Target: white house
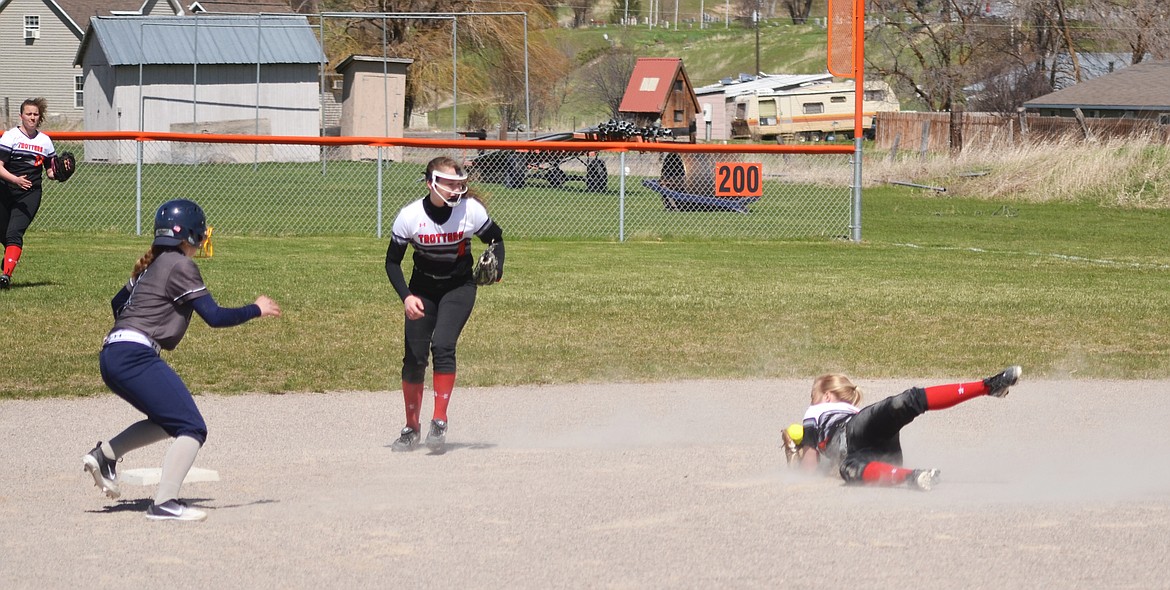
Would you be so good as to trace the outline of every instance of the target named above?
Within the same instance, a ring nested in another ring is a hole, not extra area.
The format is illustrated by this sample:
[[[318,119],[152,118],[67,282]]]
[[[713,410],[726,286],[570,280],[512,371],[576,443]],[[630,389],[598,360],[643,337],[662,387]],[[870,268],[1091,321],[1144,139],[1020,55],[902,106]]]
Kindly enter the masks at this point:
[[[18,124],[18,109],[23,100],[40,96],[47,99],[46,129],[72,128],[81,125],[84,109],[83,78],[81,68],[74,66],[74,59],[91,17],[99,15],[130,14],[175,16],[184,14],[184,8],[175,0],[0,0],[0,125],[10,127]]]

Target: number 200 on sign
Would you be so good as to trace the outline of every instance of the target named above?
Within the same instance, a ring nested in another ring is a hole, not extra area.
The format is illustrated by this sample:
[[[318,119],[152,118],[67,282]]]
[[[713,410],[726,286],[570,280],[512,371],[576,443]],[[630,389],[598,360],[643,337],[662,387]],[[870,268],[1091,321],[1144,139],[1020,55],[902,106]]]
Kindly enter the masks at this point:
[[[725,197],[732,196],[752,196],[757,197],[762,196],[762,165],[758,163],[724,162],[717,162],[715,166],[715,196]]]

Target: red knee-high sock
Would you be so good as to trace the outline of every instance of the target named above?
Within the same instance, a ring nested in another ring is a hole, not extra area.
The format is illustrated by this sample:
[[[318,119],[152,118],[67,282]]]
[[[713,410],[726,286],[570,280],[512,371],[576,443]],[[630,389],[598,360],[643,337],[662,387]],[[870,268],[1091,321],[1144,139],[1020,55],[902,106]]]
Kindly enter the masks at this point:
[[[433,419],[447,421],[447,410],[456,377],[455,373],[439,373],[437,372],[433,374],[433,384],[435,396],[434,413]]]
[[[888,485],[899,485],[905,483],[907,479],[911,476],[913,470],[900,467],[886,463],[872,461],[867,464],[862,473],[862,481],[867,484]]]
[[[987,388],[981,380],[974,382],[933,386],[925,388],[925,392],[928,410],[936,410],[948,408],[975,397],[981,396],[987,393]]]
[[[14,245],[10,245],[5,248],[5,250],[1,274],[12,275],[22,253],[22,247]]]
[[[423,383],[411,383],[403,381],[402,386],[405,404],[407,426],[413,428],[417,431],[420,426],[420,413],[424,387]]]

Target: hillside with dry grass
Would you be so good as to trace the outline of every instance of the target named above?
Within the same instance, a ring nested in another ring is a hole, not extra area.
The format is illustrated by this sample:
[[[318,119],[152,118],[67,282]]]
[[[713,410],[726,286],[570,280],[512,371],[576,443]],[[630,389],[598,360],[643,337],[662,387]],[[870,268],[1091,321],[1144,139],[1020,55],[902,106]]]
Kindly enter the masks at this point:
[[[1013,145],[971,145],[955,157],[945,153],[928,154],[924,157],[916,152],[903,152],[893,155],[887,151],[863,147],[863,186],[870,188],[895,183],[910,183],[924,186],[923,192],[941,197],[965,197],[993,200],[1015,200],[1032,203],[1055,202],[1086,202],[1108,207],[1144,209],[1170,209],[1170,147],[1159,138],[1140,136],[1126,139],[1113,139],[1088,142],[1071,139]],[[820,183],[851,178],[839,168],[850,166],[848,162],[823,159],[810,166],[787,171],[787,176],[796,182]]]

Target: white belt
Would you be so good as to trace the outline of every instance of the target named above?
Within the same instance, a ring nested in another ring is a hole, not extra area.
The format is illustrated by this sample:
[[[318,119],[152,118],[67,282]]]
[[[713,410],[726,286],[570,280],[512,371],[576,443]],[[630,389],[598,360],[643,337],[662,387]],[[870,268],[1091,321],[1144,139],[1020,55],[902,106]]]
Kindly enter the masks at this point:
[[[147,336],[134,330],[126,329],[122,329],[113,332],[106,336],[103,342],[103,346],[116,342],[131,342],[150,347],[157,353],[160,353],[161,348],[157,343]]]

